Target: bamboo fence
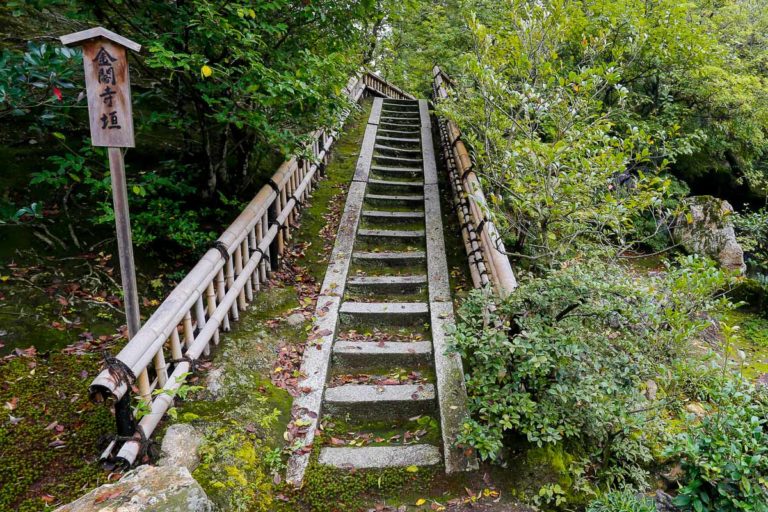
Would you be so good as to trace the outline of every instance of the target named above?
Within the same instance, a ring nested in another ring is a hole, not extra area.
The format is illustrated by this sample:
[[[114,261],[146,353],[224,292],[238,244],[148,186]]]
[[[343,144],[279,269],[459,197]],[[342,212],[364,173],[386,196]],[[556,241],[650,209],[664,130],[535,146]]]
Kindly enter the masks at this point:
[[[124,401],[135,389],[143,402],[145,412],[131,429],[131,435],[116,436],[103,453],[101,459],[115,458],[116,463],[128,466],[134,464],[146,447],[147,441],[173,403],[175,394],[193,370],[195,362],[203,355],[208,355],[212,346],[219,343],[220,333],[228,331],[276,268],[291,237],[291,223],[315,186],[329,158],[331,148],[338,134],[333,130],[316,130],[308,147],[311,152],[312,159],[292,158],[281,165],[269,181],[178,285],[167,297],[136,334],[114,358],[107,358],[106,367],[93,381],[89,389],[91,399],[97,402]],[[353,103],[367,95],[385,96],[398,99],[413,99],[409,95],[369,72],[363,72],[348,81],[344,92]],[[342,125],[348,115],[348,110],[340,121]],[[122,429],[118,418],[118,433]]]
[[[471,276],[475,287],[480,288],[491,287],[502,297],[509,295],[518,285],[502,240],[494,224],[487,218],[485,210],[487,203],[479,179],[473,169],[473,163],[465,145],[461,139],[461,132],[456,124],[451,120],[440,118],[438,123],[443,154],[447,165],[452,193],[453,205],[457,213],[461,227],[461,233],[467,254]],[[446,100],[449,95],[448,88],[452,86],[451,79],[436,65],[433,69],[433,93],[435,101]]]

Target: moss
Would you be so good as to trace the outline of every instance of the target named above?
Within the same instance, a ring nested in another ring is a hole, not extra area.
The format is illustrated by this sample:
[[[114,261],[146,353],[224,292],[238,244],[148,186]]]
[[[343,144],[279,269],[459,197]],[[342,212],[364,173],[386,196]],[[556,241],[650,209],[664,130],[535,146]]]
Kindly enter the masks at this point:
[[[0,423],[0,453],[2,457],[0,468],[0,510],[40,510],[46,507],[44,497],[52,503],[65,503],[78,497],[83,491],[104,482],[106,475],[94,461],[102,448],[100,440],[113,431],[114,422],[108,409],[89,403],[85,390],[100,366],[100,358],[93,356],[73,356],[54,354],[47,359],[16,358],[0,366],[0,404],[6,404]],[[19,419],[19,423],[10,422],[9,415]]]
[[[209,430],[201,447],[202,462],[199,467],[193,472],[193,476],[202,486],[211,500],[220,508],[228,510],[271,511],[275,485],[269,473],[270,469],[263,461],[265,452],[269,450],[263,440],[253,433],[242,430],[237,422],[227,423]]]
[[[301,491],[293,496],[291,501],[285,504],[283,509],[277,509],[284,511],[309,510],[314,512],[357,511],[366,509],[370,504],[382,499],[393,498],[398,501],[407,500],[409,495],[424,494],[441,468],[420,468],[414,473],[405,468],[378,470],[365,470],[349,471],[332,468],[312,463],[307,470],[304,485]]]
[[[745,377],[753,379],[768,373],[768,319],[744,309],[728,312],[724,319],[726,323],[740,326],[734,349],[743,351],[746,356],[742,370]],[[731,354],[732,358],[736,359],[735,354]]]

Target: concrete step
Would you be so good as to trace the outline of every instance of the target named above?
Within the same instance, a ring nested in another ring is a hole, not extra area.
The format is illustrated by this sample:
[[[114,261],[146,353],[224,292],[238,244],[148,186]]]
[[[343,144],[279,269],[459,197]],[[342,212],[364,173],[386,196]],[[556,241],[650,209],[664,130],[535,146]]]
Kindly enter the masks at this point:
[[[439,448],[431,445],[419,444],[401,446],[346,447],[322,447],[319,457],[319,464],[344,469],[381,469],[395,467],[426,466],[432,466],[440,464],[442,460]]]
[[[396,187],[409,189],[414,190],[418,190],[423,189],[424,185],[423,181],[395,181],[385,180],[374,178],[368,180],[368,185],[378,187]]]
[[[401,112],[392,111],[386,110],[388,111],[383,111],[381,115],[389,119],[402,120],[410,122],[415,122],[420,121],[420,113],[411,111],[399,111]]]
[[[394,137],[383,135],[377,133],[376,142],[396,143],[409,144],[420,145],[421,141],[419,137]]]
[[[416,149],[389,146],[381,144],[375,144],[374,147],[375,150],[380,152],[391,153],[406,154],[415,155],[419,155],[423,152],[420,148]]]
[[[334,364],[349,368],[367,368],[388,366],[395,367],[407,367],[432,365],[432,345],[431,341],[405,342],[374,342],[352,341],[336,341],[333,347]]]
[[[412,158],[393,156],[388,156],[378,154],[380,155],[374,155],[372,158],[378,162],[384,161],[389,162],[394,162],[395,164],[416,165],[421,166],[422,162],[422,158]]]
[[[416,211],[401,212],[393,211],[363,210],[362,215],[365,219],[398,220],[415,220],[424,218],[424,212]]]
[[[340,386],[326,388],[324,399],[324,412],[336,415],[347,415],[351,418],[357,419],[392,418],[401,418],[432,413],[436,408],[436,397],[434,384],[369,385],[353,384],[347,384]]]
[[[425,230],[397,230],[375,229],[358,229],[357,236],[359,237],[382,238],[390,238],[411,240],[418,239],[423,239],[425,236]]]
[[[404,294],[415,293],[423,289],[427,284],[427,275],[388,275],[386,276],[360,276],[350,277],[346,283],[348,288],[352,291],[356,291],[380,294]]]
[[[420,129],[421,127],[420,122],[400,122],[396,119],[390,118],[386,118],[379,121],[379,127],[399,129]]]
[[[399,176],[408,175],[412,176],[423,175],[423,170],[419,167],[395,167],[374,165],[370,167],[370,171],[380,174],[392,176]]]
[[[426,261],[426,254],[422,251],[410,251],[406,252],[354,252],[352,256],[353,260],[358,263],[367,264],[373,263],[378,264],[384,264],[389,266],[400,265],[405,265],[422,263]]]
[[[346,301],[341,305],[340,313],[342,324],[368,324],[383,321],[391,325],[398,325],[402,326],[415,325],[429,321],[429,305],[425,302],[360,302]]]
[[[391,129],[380,127],[377,131],[378,136],[388,137],[409,136],[411,137],[402,137],[407,138],[419,137],[420,133],[420,130],[407,130]]]
[[[423,203],[423,195],[397,195],[375,194],[366,194],[366,201],[377,204],[414,204],[418,203],[419,204]]]

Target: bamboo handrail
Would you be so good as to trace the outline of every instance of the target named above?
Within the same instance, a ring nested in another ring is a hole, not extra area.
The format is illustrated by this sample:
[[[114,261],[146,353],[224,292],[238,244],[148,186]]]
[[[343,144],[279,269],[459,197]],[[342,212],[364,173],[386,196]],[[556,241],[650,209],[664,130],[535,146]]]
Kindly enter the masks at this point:
[[[468,257],[473,284],[477,289],[491,285],[500,296],[504,297],[516,290],[517,282],[501,238],[494,224],[487,217],[484,210],[487,203],[478,177],[473,168],[473,164],[465,145],[461,139],[461,132],[454,121],[440,118],[439,125],[442,148],[448,169],[454,205],[458,215],[462,230],[462,237]],[[433,94],[436,101],[445,100],[449,96],[447,86],[453,86],[453,81],[436,65],[433,69]]]
[[[336,130],[319,129],[313,133],[307,148],[311,151],[312,160],[292,158],[282,164],[267,185],[262,188],[234,221],[160,305],[136,334],[115,357],[106,359],[107,367],[92,382],[89,389],[91,399],[98,402],[112,400],[125,403],[135,385],[149,410],[132,429],[130,439],[113,440],[102,454],[102,459],[110,458],[117,451],[116,462],[129,466],[137,460],[145,443],[173,403],[174,394],[184,382],[197,359],[210,352],[211,344],[218,344],[220,332],[230,331],[230,322],[235,321],[277,265],[291,236],[291,222],[315,185],[329,158],[331,148],[338,134]],[[375,75],[365,71],[349,79],[343,93],[355,104],[367,94],[406,99],[413,97]],[[338,124],[343,125],[349,113],[346,109]]]

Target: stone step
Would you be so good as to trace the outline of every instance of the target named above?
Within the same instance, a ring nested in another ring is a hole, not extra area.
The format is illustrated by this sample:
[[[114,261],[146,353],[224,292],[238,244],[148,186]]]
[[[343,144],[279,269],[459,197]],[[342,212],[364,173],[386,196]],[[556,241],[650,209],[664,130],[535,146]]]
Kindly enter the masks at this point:
[[[401,120],[415,122],[420,120],[420,114],[417,112],[413,113],[409,112],[402,112],[382,111],[382,115],[384,118]]]
[[[342,322],[346,324],[355,323],[366,323],[384,321],[392,325],[415,325],[429,320],[429,305],[425,302],[360,302],[346,301],[341,305],[340,312]]]
[[[393,142],[398,143],[409,144],[420,145],[421,141],[419,138],[405,137],[394,137],[378,135],[376,139],[377,142]]]
[[[419,203],[419,204],[423,202],[423,195],[395,195],[373,194],[366,194],[366,200],[375,203],[404,203],[408,204]]]
[[[386,118],[379,121],[379,127],[391,127],[397,129],[409,128],[414,129],[420,129],[421,125],[420,122],[415,123],[411,122],[398,122],[398,120],[393,118]]]
[[[414,189],[418,190],[423,189],[424,185],[423,181],[397,181],[385,180],[374,178],[368,180],[368,185],[383,187],[397,187],[410,189]]]
[[[416,211],[401,212],[397,211],[364,210],[361,215],[365,218],[372,219],[393,220],[404,219],[408,220],[417,219],[424,219],[424,212]]]
[[[410,158],[393,156],[379,155],[374,155],[373,158],[374,160],[379,161],[385,160],[389,162],[392,162],[406,164],[417,164],[420,166],[422,162],[422,158]]]
[[[325,447],[320,450],[319,463],[323,465],[344,469],[381,469],[395,467],[426,466],[432,466],[440,464],[442,460],[439,448],[431,445],[421,444],[400,446],[345,447]]]
[[[345,416],[356,419],[395,418],[401,418],[432,413],[436,408],[436,397],[434,384],[369,385],[357,384],[347,384],[339,386],[326,388],[324,396],[324,411],[331,414]]]
[[[370,167],[370,171],[376,172],[380,174],[386,174],[398,176],[405,174],[415,175],[419,175],[423,174],[423,169],[416,167],[398,167],[380,166],[374,165]]]
[[[375,150],[381,152],[385,152],[404,153],[420,155],[422,152],[421,148],[415,149],[389,146],[381,144],[375,144],[374,147]]]
[[[405,252],[354,252],[352,256],[353,260],[358,263],[368,264],[373,263],[379,263],[390,266],[399,265],[405,265],[422,263],[426,261],[426,254],[422,251],[407,251]]]
[[[389,366],[394,367],[404,367],[432,365],[432,345],[431,341],[405,342],[388,342],[340,341],[336,341],[333,348],[334,363],[349,368],[364,368]]]
[[[420,130],[402,130],[382,128],[380,127],[376,133],[380,136],[389,137],[388,133],[389,134],[395,134],[395,136],[400,135],[407,135],[414,136],[418,137],[420,134]],[[410,138],[409,136],[404,138]]]
[[[427,275],[387,275],[385,276],[360,276],[350,277],[347,281],[346,285],[351,291],[370,292],[377,294],[404,294],[415,293],[423,289],[427,284]]]
[[[425,237],[425,230],[397,230],[375,229],[358,229],[357,237],[385,238],[408,239],[406,240],[421,239]]]

